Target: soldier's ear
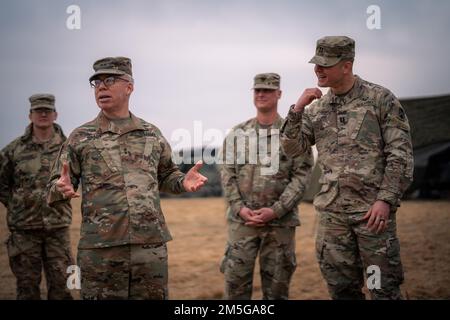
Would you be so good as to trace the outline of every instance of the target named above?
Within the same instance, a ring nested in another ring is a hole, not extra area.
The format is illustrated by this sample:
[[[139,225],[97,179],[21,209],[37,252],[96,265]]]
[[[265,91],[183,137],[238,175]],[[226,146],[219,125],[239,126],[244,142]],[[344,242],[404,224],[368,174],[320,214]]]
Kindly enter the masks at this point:
[[[131,94],[134,90],[134,84],[130,82],[129,82],[127,86],[127,91],[126,89],[127,96],[130,96]]]
[[[350,73],[352,72],[353,62],[353,61],[348,60],[344,62],[344,72],[346,73]]]
[[[54,120],[53,118],[54,122],[57,118],[58,116],[58,114],[55,110],[54,115]]]
[[[277,93],[277,98],[280,99],[282,95],[282,90],[278,90]]]

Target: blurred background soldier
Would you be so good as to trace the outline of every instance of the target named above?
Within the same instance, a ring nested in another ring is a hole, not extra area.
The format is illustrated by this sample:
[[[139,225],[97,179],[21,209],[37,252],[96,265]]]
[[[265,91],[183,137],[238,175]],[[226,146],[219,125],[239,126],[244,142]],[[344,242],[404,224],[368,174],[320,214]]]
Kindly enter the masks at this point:
[[[173,193],[194,192],[205,184],[207,179],[198,172],[202,164],[198,162],[185,176],[172,161],[171,148],[157,127],[133,115],[129,110],[129,100],[134,88],[131,60],[125,57],[108,57],[96,61],[93,66],[95,73],[89,78],[100,112],[96,118],[74,130],[64,145],[52,171],[48,201],[53,205],[66,202],[71,198],[80,196],[75,192],[81,179],[82,187],[82,214],[81,237],[78,250],[78,264],[81,274],[81,294],[83,299],[168,299],[168,271],[166,242],[172,240],[160,206],[160,190]]]
[[[0,200],[7,209],[7,219],[8,227],[11,233],[7,241],[7,247],[11,269],[17,280],[17,299],[40,299],[40,287],[42,267],[44,271],[47,284],[48,299],[72,299],[71,295],[66,286],[67,268],[72,262],[70,247],[69,227],[71,223],[71,202],[61,203],[51,209],[46,203],[46,187],[50,170],[61,146],[66,139],[60,126],[54,123],[57,117],[54,95],[48,94],[36,94],[29,98],[31,105],[29,117],[32,123],[26,128],[25,134],[12,142],[3,149],[0,155]]]
[[[369,292],[374,299],[401,299],[400,285],[403,281],[403,272],[400,257],[400,247],[396,232],[396,211],[404,192],[412,181],[413,169],[412,147],[409,124],[405,112],[396,97],[387,89],[364,80],[353,74],[353,62],[355,54],[355,41],[345,36],[330,36],[317,40],[316,54],[309,62],[314,64],[319,87],[331,87],[324,97],[318,88],[306,89],[296,103],[292,106],[282,130],[282,145],[288,156],[296,156],[308,150],[311,145],[316,145],[318,152],[318,160],[322,173],[320,180],[322,186],[314,201],[320,220],[316,243],[317,256],[323,276],[327,282],[332,299],[363,299],[364,272],[370,266],[375,266],[382,273],[372,274],[379,278]],[[313,105],[304,108],[317,98]]]
[[[302,197],[308,182],[313,161],[310,147],[304,155],[289,159],[280,149],[279,140],[279,130],[283,120],[277,112],[278,101],[281,97],[280,76],[274,73],[257,74],[254,79],[254,103],[257,113],[256,117],[235,126],[225,140],[223,149],[224,163],[221,167],[221,174],[224,193],[227,202],[228,238],[225,255],[221,265],[221,270],[225,276],[225,294],[227,299],[251,299],[252,291],[253,274],[256,258],[259,252],[260,271],[263,295],[263,299],[288,299],[289,286],[292,275],[296,268],[295,241],[295,228],[300,225],[297,206]],[[258,147],[250,141],[253,137],[258,143]]]

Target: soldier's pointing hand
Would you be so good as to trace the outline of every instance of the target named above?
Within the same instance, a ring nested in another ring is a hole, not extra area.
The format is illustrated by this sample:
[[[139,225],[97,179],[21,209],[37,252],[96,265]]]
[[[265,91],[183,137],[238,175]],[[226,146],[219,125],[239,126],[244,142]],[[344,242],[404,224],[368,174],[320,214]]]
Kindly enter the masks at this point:
[[[77,198],[81,196],[80,195],[74,191],[73,185],[72,185],[69,172],[69,166],[67,162],[64,162],[61,171],[61,175],[57,182],[56,181],[56,186],[57,190],[63,194],[65,199]]]

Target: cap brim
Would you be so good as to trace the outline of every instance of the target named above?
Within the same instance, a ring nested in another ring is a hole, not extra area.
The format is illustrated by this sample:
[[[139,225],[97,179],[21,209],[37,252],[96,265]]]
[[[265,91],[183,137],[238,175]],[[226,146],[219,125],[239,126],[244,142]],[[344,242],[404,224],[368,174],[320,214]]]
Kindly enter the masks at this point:
[[[120,70],[114,69],[103,69],[96,71],[89,79],[89,81],[91,81],[96,77],[100,75],[124,75],[127,73],[125,72]]]
[[[310,63],[318,65],[324,67],[331,67],[335,65],[339,62],[340,62],[341,58],[337,57],[333,58],[331,57],[327,57],[319,56],[315,55],[309,62]]]
[[[274,86],[266,85],[262,84],[256,84],[258,85],[254,85],[252,89],[265,89],[276,90],[280,88],[276,86]]]
[[[45,109],[53,110],[53,111],[57,109],[53,106],[47,105],[35,105],[31,107],[30,106],[30,110],[40,109],[44,108]]]

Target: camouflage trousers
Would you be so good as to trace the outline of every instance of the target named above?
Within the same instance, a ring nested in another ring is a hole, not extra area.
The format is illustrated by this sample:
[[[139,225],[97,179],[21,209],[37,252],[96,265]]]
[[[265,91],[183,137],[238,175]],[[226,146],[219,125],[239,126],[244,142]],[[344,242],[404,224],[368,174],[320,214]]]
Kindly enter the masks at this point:
[[[70,247],[70,239],[68,227],[49,230],[16,230],[12,231],[7,241],[7,245],[10,267],[17,280],[17,300],[41,300],[40,288],[42,269],[44,270],[47,288],[47,299],[62,299],[71,300],[72,297],[66,285],[67,277],[67,267],[73,263]]]
[[[220,269],[225,277],[225,299],[237,300],[251,299],[253,283],[253,276],[256,259],[259,252],[260,275],[261,277],[263,300],[288,299],[289,287],[291,278],[296,268],[295,243],[295,227],[248,227],[243,224],[234,222],[229,222],[228,235],[228,241]]]
[[[400,255],[400,248],[399,241],[396,235],[396,213],[391,211],[387,230],[380,234],[371,233],[366,227],[367,220],[362,221],[362,217],[367,213],[348,214],[327,212],[318,212],[320,218],[316,241],[316,253],[322,274],[328,285],[328,289],[332,299],[365,299],[362,289],[364,285],[364,274],[369,266],[375,266],[379,268],[380,282],[380,288],[373,287],[368,289],[372,299],[402,299],[400,287],[403,281],[403,273]],[[371,270],[369,276],[376,275]]]
[[[78,254],[78,264],[80,268],[81,278],[81,295],[83,299],[93,300],[114,299],[132,299],[136,300],[145,299],[161,300],[168,299],[168,264],[167,247],[164,242],[163,244],[135,245],[126,245],[111,247],[88,249],[79,249]]]

